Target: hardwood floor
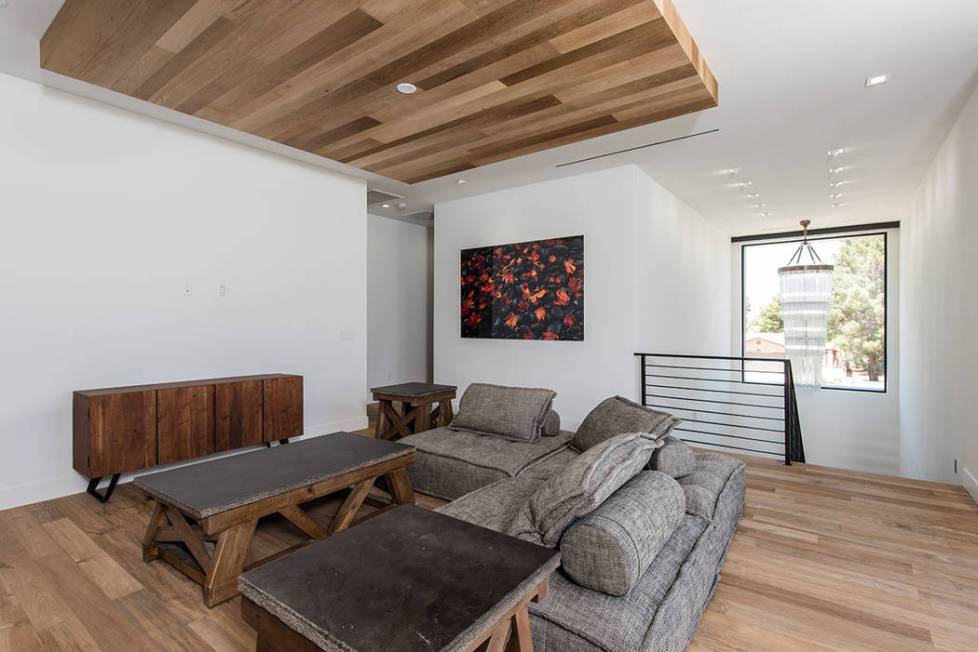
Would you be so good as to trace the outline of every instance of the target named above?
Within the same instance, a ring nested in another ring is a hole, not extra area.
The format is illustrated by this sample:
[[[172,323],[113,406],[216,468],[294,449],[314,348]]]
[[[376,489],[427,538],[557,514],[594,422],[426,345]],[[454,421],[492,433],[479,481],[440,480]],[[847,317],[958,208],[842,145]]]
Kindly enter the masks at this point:
[[[962,488],[809,466],[783,467],[775,463],[750,459],[748,506],[724,567],[722,580],[690,649],[699,652],[741,650],[978,650],[978,510]],[[83,494],[0,512],[0,650],[254,650],[254,633],[240,619],[238,598],[209,611],[202,603],[199,587],[162,562],[143,563],[140,544],[150,507],[135,487],[121,486],[106,506]],[[300,539],[283,518],[261,525],[252,554],[261,556]],[[338,508],[337,499],[322,501],[313,512],[320,517]],[[433,507],[441,502],[418,496],[423,505]]]

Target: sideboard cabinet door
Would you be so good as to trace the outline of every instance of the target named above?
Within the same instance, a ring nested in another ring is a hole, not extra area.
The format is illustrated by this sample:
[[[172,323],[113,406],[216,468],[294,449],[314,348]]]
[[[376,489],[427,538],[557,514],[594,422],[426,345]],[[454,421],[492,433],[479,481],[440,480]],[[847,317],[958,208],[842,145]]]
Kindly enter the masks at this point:
[[[215,442],[217,451],[226,451],[248,446],[261,444],[263,440],[263,384],[261,380],[249,380],[215,384],[216,430]]]
[[[76,435],[75,468],[89,477],[98,477],[136,470],[155,465],[157,461],[156,430],[156,391],[134,391],[122,393],[75,397],[75,421]]]
[[[269,442],[303,435],[303,378],[299,376],[266,377],[263,381],[263,416],[264,424],[263,431],[264,441]]]
[[[157,399],[158,461],[161,465],[202,456],[215,452],[215,385],[195,385],[174,388],[158,389],[156,393]]]

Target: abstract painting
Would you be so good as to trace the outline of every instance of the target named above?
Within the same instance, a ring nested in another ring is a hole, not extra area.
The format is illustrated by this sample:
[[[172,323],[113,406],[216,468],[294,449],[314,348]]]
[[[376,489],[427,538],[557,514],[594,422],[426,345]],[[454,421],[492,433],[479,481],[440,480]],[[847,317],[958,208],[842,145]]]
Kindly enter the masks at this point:
[[[461,251],[461,337],[468,338],[543,340],[584,340],[584,235],[543,240],[467,249]]]

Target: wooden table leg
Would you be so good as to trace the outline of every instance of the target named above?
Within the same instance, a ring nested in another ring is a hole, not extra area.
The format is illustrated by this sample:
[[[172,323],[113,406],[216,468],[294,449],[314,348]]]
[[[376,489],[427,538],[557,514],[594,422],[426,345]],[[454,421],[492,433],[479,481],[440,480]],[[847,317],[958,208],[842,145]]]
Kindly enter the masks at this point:
[[[256,519],[234,525],[221,533],[212,556],[212,562],[206,574],[203,590],[205,605],[212,607],[233,597],[238,595],[237,580],[242,571],[257,523]]]
[[[528,611],[527,601],[520,602],[520,604],[512,618],[512,635],[507,648],[507,652],[532,652],[533,648],[532,636],[530,627]]]
[[[350,493],[334,518],[330,528],[330,535],[335,534],[345,529],[350,526],[357,512],[358,512],[375,481],[375,478],[369,478],[362,481],[353,487]]]
[[[426,431],[431,428],[431,403],[423,403],[415,407],[414,408],[414,425],[413,432],[418,433]]]
[[[381,439],[388,439],[389,437],[387,431],[388,424],[387,411],[388,409],[392,409],[390,401],[382,399],[378,401],[378,410],[375,433],[375,437]]]
[[[454,417],[453,412],[453,408],[451,400],[440,400],[438,411],[438,419],[437,423],[438,427],[447,427],[452,421]]]
[[[401,467],[393,471],[386,476],[388,480],[388,485],[391,489],[392,498],[395,505],[415,504],[415,497],[408,473],[407,468]]]
[[[154,501],[154,508],[146,531],[143,539],[142,548],[144,562],[149,562],[159,558],[159,546],[156,540],[156,536],[159,529],[166,524],[165,506],[158,501]]]

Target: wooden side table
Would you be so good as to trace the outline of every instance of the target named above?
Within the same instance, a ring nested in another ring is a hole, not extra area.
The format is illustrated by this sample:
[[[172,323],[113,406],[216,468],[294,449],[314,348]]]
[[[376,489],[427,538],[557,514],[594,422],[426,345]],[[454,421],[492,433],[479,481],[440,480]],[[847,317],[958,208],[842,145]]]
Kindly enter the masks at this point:
[[[448,426],[453,418],[452,400],[456,397],[457,386],[413,382],[394,385],[372,388],[373,397],[378,403],[376,438],[393,440],[433,428]]]

